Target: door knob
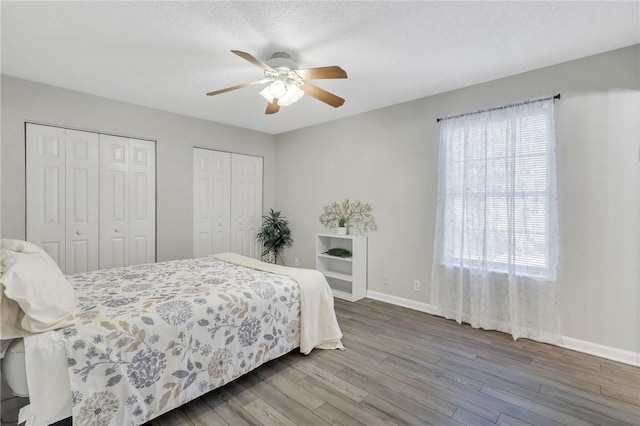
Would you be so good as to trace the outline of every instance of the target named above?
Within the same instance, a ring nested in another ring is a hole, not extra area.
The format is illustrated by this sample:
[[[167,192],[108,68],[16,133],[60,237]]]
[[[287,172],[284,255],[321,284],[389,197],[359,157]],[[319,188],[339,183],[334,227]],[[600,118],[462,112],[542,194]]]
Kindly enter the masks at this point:
[[[117,233],[119,233],[120,232],[118,228],[116,228],[113,230]]]
[[[79,236],[82,235],[82,232],[78,230],[74,233],[77,233],[75,234]]]

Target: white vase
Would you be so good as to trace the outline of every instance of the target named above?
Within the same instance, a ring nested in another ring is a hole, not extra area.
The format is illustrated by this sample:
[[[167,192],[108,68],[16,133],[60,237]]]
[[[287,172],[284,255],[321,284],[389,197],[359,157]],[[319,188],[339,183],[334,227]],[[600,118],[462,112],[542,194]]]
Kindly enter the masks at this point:
[[[340,235],[346,235],[347,233],[347,227],[338,227],[337,230],[337,234]]]

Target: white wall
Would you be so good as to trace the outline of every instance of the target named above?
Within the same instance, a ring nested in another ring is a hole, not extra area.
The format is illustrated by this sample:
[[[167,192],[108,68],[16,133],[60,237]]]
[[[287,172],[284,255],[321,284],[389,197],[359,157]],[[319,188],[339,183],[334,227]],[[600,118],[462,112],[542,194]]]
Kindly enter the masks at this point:
[[[638,141],[640,137],[638,111],[640,45],[630,47],[378,110],[353,117],[283,134],[277,137],[276,205],[291,222],[295,244],[283,254],[288,265],[297,257],[303,267],[314,267],[314,234],[323,230],[318,220],[323,205],[348,197],[371,203],[380,230],[369,233],[369,290],[426,304],[430,302],[430,281],[435,225],[439,128],[435,118],[561,92],[562,99],[556,102],[560,218],[562,229],[561,297],[563,334],[573,338],[634,352],[640,352],[638,245]],[[413,291],[413,279],[422,281],[422,292]],[[383,285],[385,275],[391,284]]]
[[[270,135],[120,102],[2,75],[1,101],[1,152],[1,200],[2,238],[25,239],[25,122],[28,121],[157,141],[157,257],[159,261],[191,257],[193,249],[192,210],[192,150],[194,146],[260,156],[264,157],[264,175],[263,208],[267,210],[274,205],[275,138]]]

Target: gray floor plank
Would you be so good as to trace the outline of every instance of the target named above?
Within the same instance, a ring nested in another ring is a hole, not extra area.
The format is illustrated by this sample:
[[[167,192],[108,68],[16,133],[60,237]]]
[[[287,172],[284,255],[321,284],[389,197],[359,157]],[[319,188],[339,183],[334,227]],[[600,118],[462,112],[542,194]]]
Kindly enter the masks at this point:
[[[328,423],[335,426],[365,426],[364,424],[328,403],[325,402],[313,412],[320,417]]]

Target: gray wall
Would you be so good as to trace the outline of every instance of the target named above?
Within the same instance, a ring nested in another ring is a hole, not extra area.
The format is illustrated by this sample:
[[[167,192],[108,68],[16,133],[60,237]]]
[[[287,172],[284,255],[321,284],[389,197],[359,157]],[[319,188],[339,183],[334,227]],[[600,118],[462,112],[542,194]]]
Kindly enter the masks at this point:
[[[291,221],[295,245],[284,253],[288,265],[297,257],[303,267],[314,268],[314,233],[325,231],[317,221],[324,205],[347,197],[371,203],[380,230],[369,233],[369,290],[428,304],[435,226],[439,129],[436,118],[546,95],[562,94],[562,99],[556,102],[557,149],[562,250],[560,287],[562,307],[562,329],[565,336],[635,352],[640,352],[639,283],[638,139],[638,106],[640,45],[626,48],[390,107],[329,123],[277,135],[276,205]],[[415,278],[423,283],[421,293],[412,290]]]
[[[428,304],[435,221],[438,145],[437,117],[484,108],[543,95],[562,93],[562,99],[556,103],[560,216],[562,231],[561,291],[563,335],[630,351],[640,351],[639,282],[639,238],[638,109],[640,46],[635,46],[375,111],[322,125],[274,136],[159,111],[8,77],[2,75],[1,186],[1,230],[3,238],[24,238],[24,121],[30,121],[156,140],[158,180],[158,261],[192,256],[192,146],[264,156],[264,210],[276,205],[291,221],[295,245],[284,252],[287,265],[300,258],[300,266],[314,268],[314,233],[325,231],[317,221],[323,205],[348,197],[372,203],[379,230],[369,233],[369,290]],[[413,292],[413,279],[422,281],[422,292]]]
[[[263,206],[266,211],[275,204],[275,141],[273,136],[266,134],[156,110],[14,78],[3,75],[1,99],[2,124],[1,135],[1,230],[3,238],[25,239],[25,122],[28,121],[152,140],[157,140],[157,256],[158,261],[192,257],[192,198],[192,150],[194,146],[260,156],[264,158],[264,177]]]

